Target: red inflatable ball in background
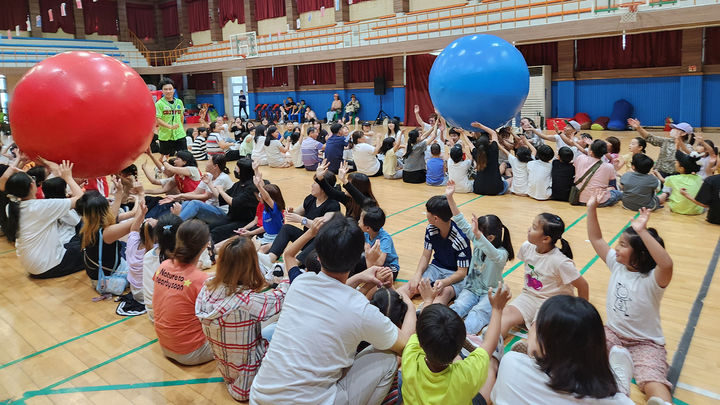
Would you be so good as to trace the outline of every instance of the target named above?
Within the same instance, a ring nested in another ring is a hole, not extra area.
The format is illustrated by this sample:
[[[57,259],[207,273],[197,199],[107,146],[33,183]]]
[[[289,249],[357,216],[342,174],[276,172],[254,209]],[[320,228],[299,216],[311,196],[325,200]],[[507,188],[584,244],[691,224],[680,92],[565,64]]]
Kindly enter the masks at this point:
[[[97,177],[115,173],[130,165],[150,144],[155,123],[155,108],[149,90],[142,78],[129,66],[111,57],[93,52],[77,51],[62,53],[43,60],[26,73],[16,86],[9,106],[13,138],[21,150],[33,158],[40,156],[54,162],[68,160],[74,163],[73,176],[80,178]]]

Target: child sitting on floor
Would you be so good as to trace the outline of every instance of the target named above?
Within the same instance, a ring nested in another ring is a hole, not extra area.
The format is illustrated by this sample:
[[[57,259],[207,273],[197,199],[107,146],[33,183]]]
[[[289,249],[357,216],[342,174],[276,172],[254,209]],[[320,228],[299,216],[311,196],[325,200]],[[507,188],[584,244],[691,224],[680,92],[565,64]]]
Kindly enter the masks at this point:
[[[468,238],[452,219],[452,213],[446,196],[432,196],[426,203],[427,217],[429,223],[425,233],[424,249],[415,273],[408,283],[399,288],[399,292],[407,294],[411,298],[419,293],[418,286],[421,278],[427,278],[434,283],[434,287],[438,292],[436,302],[446,304],[453,298],[459,295],[464,286],[472,252]]]
[[[656,193],[660,187],[661,183],[654,175],[650,174],[654,164],[653,160],[645,154],[640,153],[632,155],[631,163],[633,171],[626,172],[620,179],[620,185],[623,192],[622,201],[623,207],[632,211],[636,211],[644,207],[653,210],[660,208],[660,203]]]
[[[698,158],[676,151],[675,155],[676,159],[675,164],[676,170],[678,174],[666,177],[663,192],[659,197],[661,205],[667,201],[671,211],[679,214],[690,215],[698,215],[703,213],[704,208],[693,203],[693,202],[682,195],[681,190],[683,190],[690,195],[696,195],[702,184],[702,178],[696,174],[700,169],[698,163]]]
[[[528,190],[527,195],[537,200],[546,200],[550,198],[552,194],[552,169],[553,165],[550,161],[554,159],[555,154],[551,147],[547,145],[541,145],[537,148],[536,159],[527,163],[528,177]]]
[[[574,182],[575,168],[572,162],[575,156],[573,151],[569,147],[565,146],[558,149],[558,159],[552,161],[551,178],[552,187],[551,190],[551,200],[568,202],[570,191]]]
[[[456,404],[485,403],[488,399],[478,394],[488,375],[491,361],[490,356],[496,349],[499,340],[501,319],[503,309],[510,298],[510,291],[504,287],[494,292],[490,289],[487,297],[492,308],[492,316],[481,346],[477,347],[468,341],[465,327],[461,318],[453,311],[444,305],[432,304],[423,308],[417,321],[416,329],[417,333],[410,338],[404,349],[402,359],[402,394],[405,404]],[[465,359],[455,361],[463,348],[471,352]],[[427,279],[421,281],[421,290],[426,291],[431,290]]]
[[[426,176],[426,184],[433,186],[444,186],[447,180],[445,174],[445,162],[441,155],[441,148],[439,144],[435,143],[430,146],[431,158],[427,160],[426,165],[427,169]]]
[[[387,267],[391,269],[393,274],[393,279],[396,279],[399,272],[399,268],[398,255],[395,249],[392,238],[388,232],[383,229],[386,219],[384,211],[379,206],[366,206],[362,211],[358,224],[365,236],[365,247],[366,251],[365,260],[366,264],[365,268],[375,266]],[[368,257],[368,249],[377,244],[379,244],[379,252],[376,257]]]
[[[450,308],[463,317],[467,333],[476,334],[489,322],[492,308],[487,298],[488,288],[497,288],[502,281],[502,271],[506,263],[514,258],[514,253],[508,228],[494,215],[486,215],[478,218],[473,215],[472,226],[459,210],[454,200],[454,184],[451,180],[446,187],[446,195],[453,215],[452,219],[457,225],[473,242],[473,251],[465,287],[459,294]]]
[[[667,379],[668,365],[666,361],[665,340],[661,326],[660,303],[673,274],[673,262],[656,230],[647,226],[651,211],[645,207],[641,209],[637,218],[631,220],[631,226],[625,229],[615,249],[611,248],[603,238],[597,215],[598,198],[593,196],[587,203],[587,224],[588,238],[597,254],[607,265],[611,272],[606,299],[606,326],[607,344],[611,356],[624,356],[627,360],[618,375],[623,377],[627,383],[634,376],[640,389],[649,397],[648,405],[663,405],[672,403],[671,384]]]
[[[520,260],[524,260],[525,274],[525,281],[522,293],[510,303],[503,313],[502,333],[505,337],[513,326],[522,325],[529,328],[533,321],[538,310],[545,300],[556,295],[573,295],[573,289],[577,289],[578,296],[588,299],[589,290],[587,282],[576,268],[572,260],[572,251],[568,242],[562,236],[565,230],[565,224],[559,216],[549,213],[543,213],[535,217],[527,235],[527,241],[522,244],[517,256]],[[561,247],[555,247],[559,239]]]

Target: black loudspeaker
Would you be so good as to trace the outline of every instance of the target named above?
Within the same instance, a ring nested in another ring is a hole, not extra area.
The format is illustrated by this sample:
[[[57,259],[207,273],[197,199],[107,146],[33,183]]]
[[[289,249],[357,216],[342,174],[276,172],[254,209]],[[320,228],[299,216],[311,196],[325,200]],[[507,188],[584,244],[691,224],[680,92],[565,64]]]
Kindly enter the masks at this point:
[[[386,93],[386,82],[384,77],[380,76],[374,78],[374,94],[377,95],[385,95]]]

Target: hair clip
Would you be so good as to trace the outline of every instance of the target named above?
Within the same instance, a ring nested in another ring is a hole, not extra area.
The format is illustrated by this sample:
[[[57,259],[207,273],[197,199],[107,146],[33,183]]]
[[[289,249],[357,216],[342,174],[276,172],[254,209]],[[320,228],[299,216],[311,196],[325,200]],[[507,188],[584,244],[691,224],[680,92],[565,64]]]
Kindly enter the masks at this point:
[[[173,225],[165,225],[164,227],[163,225],[163,230],[166,231],[167,231],[171,230],[172,226]]]
[[[14,203],[18,203],[22,200],[21,199],[11,194],[6,194],[7,198],[12,202]]]

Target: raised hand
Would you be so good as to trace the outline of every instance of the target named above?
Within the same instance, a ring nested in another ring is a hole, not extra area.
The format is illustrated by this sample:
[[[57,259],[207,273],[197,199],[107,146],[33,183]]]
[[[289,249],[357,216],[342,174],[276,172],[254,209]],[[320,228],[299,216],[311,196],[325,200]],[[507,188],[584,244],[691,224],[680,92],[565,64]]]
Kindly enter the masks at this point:
[[[629,126],[635,130],[642,126],[641,125],[640,121],[634,118],[628,118],[627,123]]]
[[[420,111],[420,107],[417,105],[415,105],[414,108],[414,113],[419,113]]]
[[[452,197],[455,191],[455,184],[454,180],[449,180],[446,185],[445,194],[447,198]]]
[[[316,176],[318,179],[322,179],[325,175],[327,171],[329,166],[329,161],[328,163],[327,159],[323,159],[323,160],[318,166],[316,170]]]
[[[258,173],[258,169],[260,165],[258,160],[252,160],[252,168],[255,173]]]
[[[313,235],[317,235],[319,231],[326,222],[326,221],[325,217],[318,217],[311,221],[310,230],[311,234]],[[298,214],[294,214],[292,215],[296,215]]]
[[[376,263],[382,253],[380,246],[380,242],[378,238],[372,246],[366,245],[365,251],[366,263]]]
[[[471,220],[472,224],[472,230],[475,237],[479,239],[480,237],[484,235],[482,231],[479,228],[478,219],[477,217],[474,213]]]
[[[72,179],[72,169],[74,165],[74,164],[66,160],[63,160],[61,164],[61,165],[58,166],[59,175],[62,179],[66,180],[66,182]]]
[[[647,225],[650,216],[651,210],[645,207],[644,207],[639,210],[639,215],[635,218],[631,220],[631,225],[634,230],[638,233],[647,229]]]
[[[349,166],[347,162],[343,161],[340,166],[338,170],[338,179],[342,184],[346,184],[348,182],[347,177]]]

